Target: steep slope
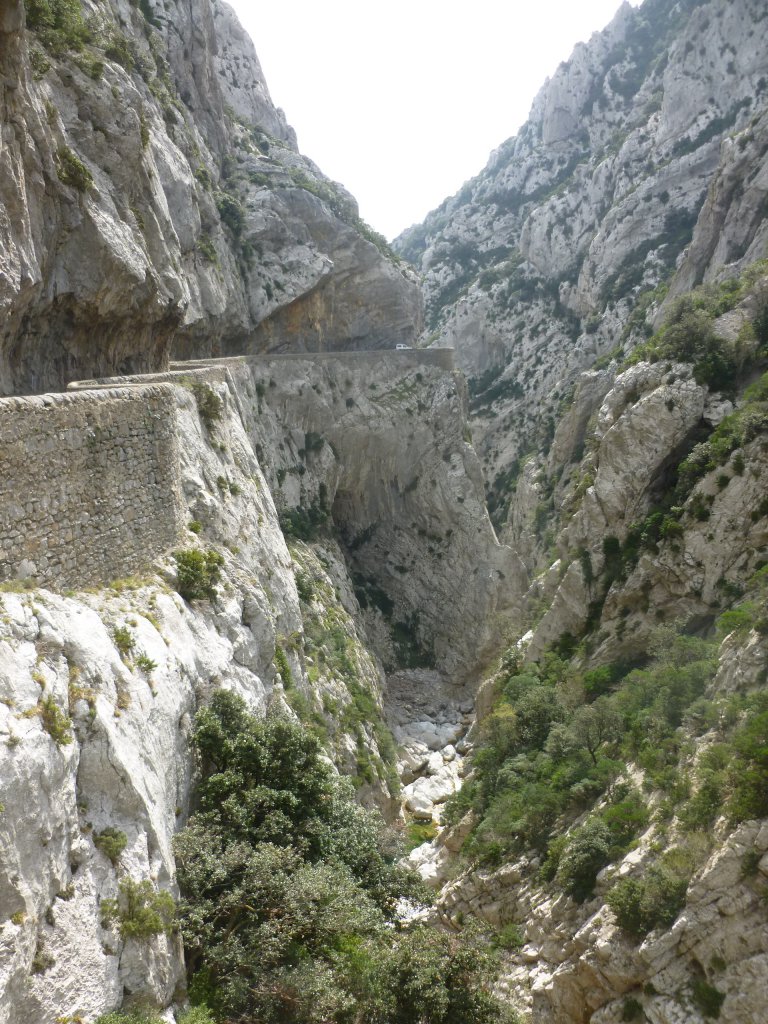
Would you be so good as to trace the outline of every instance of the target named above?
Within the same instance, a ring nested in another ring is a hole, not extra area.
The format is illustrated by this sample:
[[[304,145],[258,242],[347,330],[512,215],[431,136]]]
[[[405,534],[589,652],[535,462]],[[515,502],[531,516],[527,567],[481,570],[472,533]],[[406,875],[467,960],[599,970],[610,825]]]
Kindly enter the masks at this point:
[[[470,377],[474,435],[483,459],[497,522],[505,520],[511,483],[519,472],[520,457],[550,442],[560,402],[566,397],[575,374],[616,349],[629,349],[655,314],[668,286],[672,296],[718,276],[726,265],[734,271],[764,255],[766,242],[768,54],[764,45],[765,4],[748,0],[726,4],[696,0],[648,0],[637,9],[624,4],[609,27],[578,47],[541,90],[520,133],[494,151],[486,168],[425,220],[399,237],[395,247],[425,273],[429,341],[455,347],[458,363]]]
[[[485,470],[491,515],[530,573],[523,626],[480,690],[462,790],[442,809],[443,832],[411,854],[423,875],[440,889],[435,919],[456,930],[478,916],[494,930],[507,959],[505,988],[532,1021],[567,1023],[761,1021],[767,958],[764,898],[766,871],[765,735],[767,503],[766,427],[768,180],[768,54],[763,42],[764,4],[647,2],[635,10],[625,4],[607,29],[582,45],[543,88],[522,131],[496,151],[484,171],[395,245],[425,273],[429,343],[452,346],[470,378],[470,421]]]
[[[185,356],[252,349],[389,347],[412,339],[420,324],[420,296],[412,273],[400,266],[379,237],[360,221],[354,199],[297,152],[294,133],[273,106],[252,45],[225,4],[208,0],[131,3],[126,0],[53,4],[45,0],[4,4],[0,43],[3,70],[0,115],[3,124],[0,235],[1,385],[4,392],[39,391],[81,376],[162,368],[172,350]]]
[[[652,765],[647,750],[615,779],[591,809],[580,814],[546,856],[541,850],[513,854],[501,868],[491,861],[465,871],[443,888],[437,909],[441,919],[452,927],[475,916],[488,921],[508,950],[505,974],[510,997],[529,1010],[531,1021],[606,1024],[625,1020],[696,1024],[715,1018],[730,1024],[762,1019],[768,954],[764,899],[768,862],[768,835],[764,802],[734,811],[734,795],[739,796],[736,774],[748,771],[746,737],[764,728],[764,714],[752,731],[745,710],[757,717],[765,704],[766,637],[746,629],[730,636],[723,645],[703,697],[686,718],[679,767]],[[601,762],[604,772],[614,751],[606,744]],[[705,708],[715,713],[706,721],[696,716]]]
[[[534,577],[527,596],[527,632],[508,647],[480,693],[468,782],[444,814],[451,828],[414,856],[426,878],[445,883],[438,902],[438,918],[455,928],[474,915],[485,919],[509,951],[508,982],[514,998],[529,1008],[532,1020],[580,1024],[638,1019],[660,1024],[716,1018],[734,1024],[761,1018],[768,960],[764,898],[768,843],[765,758],[767,661],[768,465],[768,281],[764,260],[736,279],[700,289],[670,311],[667,321],[617,376],[617,366],[580,375],[546,457],[528,460],[511,501],[510,534]]]

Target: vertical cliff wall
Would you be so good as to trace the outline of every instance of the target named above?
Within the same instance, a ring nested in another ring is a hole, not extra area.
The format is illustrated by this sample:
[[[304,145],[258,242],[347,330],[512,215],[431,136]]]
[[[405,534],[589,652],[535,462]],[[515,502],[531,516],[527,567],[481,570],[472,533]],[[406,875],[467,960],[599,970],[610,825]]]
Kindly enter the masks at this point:
[[[0,34],[3,80],[0,86],[0,206],[0,313],[0,386],[5,393],[49,390],[80,377],[163,368],[172,350],[185,356],[247,350],[256,325],[279,314],[280,332],[265,328],[256,347],[384,347],[411,340],[420,327],[421,297],[414,277],[359,218],[354,199],[297,152],[295,138],[282,113],[273,107],[252,44],[225,3],[197,0],[191,5],[162,0],[137,6],[125,0],[104,0],[63,9],[50,20],[40,4],[15,2],[5,6]]]

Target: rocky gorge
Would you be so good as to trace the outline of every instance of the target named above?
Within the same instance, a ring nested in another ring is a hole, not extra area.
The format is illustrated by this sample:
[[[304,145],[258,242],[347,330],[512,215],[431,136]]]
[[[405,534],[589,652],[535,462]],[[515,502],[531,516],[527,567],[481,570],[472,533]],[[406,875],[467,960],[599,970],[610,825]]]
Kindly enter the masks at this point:
[[[225,692],[254,714],[299,723],[327,767],[408,840],[408,860],[435,894],[413,914],[409,971],[431,944],[476,934],[496,950],[496,980],[470,1009],[433,1005],[418,1021],[538,1021],[762,1024],[768,967],[767,676],[768,173],[766,16],[759,0],[645,0],[579,46],[537,96],[527,123],[462,190],[390,246],[360,219],[354,199],[299,152],[284,114],[273,107],[252,43],[220,0],[10,0],[0,15],[0,294],[4,447],[0,508],[0,1020],[6,1024],[122,1024],[250,1019],[217,1002],[189,933],[190,846],[201,817],[200,717]],[[322,954],[353,993],[374,933],[337,937]],[[299,975],[315,1002],[297,1021],[373,1020],[331,1001],[317,975]],[[266,815],[275,830],[287,803]],[[390,1005],[376,1020],[400,1020]]]

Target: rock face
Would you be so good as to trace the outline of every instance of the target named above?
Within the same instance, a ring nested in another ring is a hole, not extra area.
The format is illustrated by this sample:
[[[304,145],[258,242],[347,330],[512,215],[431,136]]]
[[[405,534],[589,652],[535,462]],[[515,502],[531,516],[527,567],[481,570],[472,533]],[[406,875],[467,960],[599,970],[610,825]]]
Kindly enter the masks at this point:
[[[174,892],[173,832],[185,820],[191,776],[189,733],[196,704],[213,687],[225,685],[245,694],[254,707],[263,707],[273,687],[275,638],[299,629],[302,622],[292,563],[254,455],[238,476],[243,495],[221,514],[205,539],[209,545],[239,535],[242,553],[226,569],[226,581],[214,606],[189,605],[158,579],[135,579],[97,593],[64,596],[44,590],[4,594],[1,661],[3,759],[2,882],[2,1019],[10,1024],[33,1020],[49,1024],[62,1017],[95,1016],[119,1005],[128,991],[162,1008],[183,990],[184,972],[179,941],[163,936],[122,941],[113,924],[104,924],[100,901],[116,895],[119,879],[149,880],[154,888]],[[187,502],[194,500],[219,466],[190,392],[178,389],[179,415],[187,436],[181,475]],[[247,458],[244,432],[228,409],[223,422],[232,457]],[[126,848],[113,864],[98,846],[98,836],[107,827],[125,835]],[[170,580],[175,575],[169,559],[165,569]]]
[[[39,23],[34,9],[25,31],[22,4],[5,5],[0,40],[4,76],[1,87],[0,213],[0,386],[5,394],[56,387],[78,377],[163,368],[172,350],[185,356],[249,349],[389,347],[412,340],[420,325],[421,300],[414,273],[398,265],[381,240],[360,221],[354,199],[297,152],[294,135],[281,112],[273,107],[252,44],[225,3],[197,0],[192,5],[160,0],[139,7],[124,0],[84,8],[84,17],[56,32]],[[274,314],[278,318],[252,339],[256,326]]]
[[[520,457],[548,441],[574,376],[605,354],[633,345],[640,321],[628,319],[635,308],[652,314],[663,293],[654,291],[661,282],[671,282],[671,296],[763,257],[766,240],[766,102],[768,98],[768,56],[762,42],[765,10],[760,0],[742,0],[726,5],[716,2],[648,0],[636,9],[624,4],[609,27],[578,47],[541,90],[521,131],[493,152],[486,168],[419,225],[407,230],[394,245],[424,273],[429,341],[455,347],[458,363],[470,377],[474,435],[491,490],[503,497],[510,474],[517,475]],[[501,523],[507,507],[503,503],[496,516]]]
[[[229,365],[241,393],[252,396],[254,415],[251,428],[265,457],[265,466],[280,510],[303,521],[314,510],[329,517],[343,540],[373,645],[388,667],[435,668],[452,681],[466,681],[481,660],[495,649],[498,635],[514,615],[524,575],[518,556],[497,541],[484,505],[480,467],[465,432],[465,398],[463,377],[429,364],[429,354],[359,354],[346,358],[259,358]],[[467,628],[474,639],[471,644],[456,644],[456,638]]]
[[[464,805],[476,809],[411,855],[438,893],[436,920],[457,930],[474,917],[511,940],[502,986],[532,1022],[613,1024],[634,1019],[666,1024],[761,1021],[768,974],[765,920],[759,897],[765,886],[766,821],[713,820],[708,837],[690,827],[637,763],[625,763],[621,779],[647,802],[650,823],[631,848],[599,873],[593,896],[581,904],[567,896],[539,849],[491,869],[472,861],[480,853],[493,863],[493,839],[518,835],[519,793],[538,792],[546,815],[549,758],[557,759],[555,744],[530,755],[511,741],[493,793],[481,787],[521,709],[511,697],[485,733],[482,720],[512,674],[510,664],[543,677],[553,655],[569,662],[560,696],[590,706],[596,693],[577,693],[586,671],[617,672],[604,697],[620,699],[626,666],[646,662],[663,629],[701,636],[764,612],[764,591],[752,591],[768,559],[765,372],[767,335],[761,326],[765,281],[768,52],[763,44],[764,5],[745,0],[729,4],[648,0],[637,9],[624,4],[609,27],[575,50],[541,91],[520,134],[498,147],[481,173],[394,245],[425,274],[428,344],[451,346],[468,376],[470,423],[486,477],[487,501],[500,536],[520,555],[530,579],[521,629],[479,693],[469,741],[487,745],[474,778],[490,810],[473,788]],[[631,942],[605,898],[618,879],[644,880],[663,850],[699,843],[683,909],[671,923]],[[662,325],[678,299],[700,286],[693,299],[715,341],[732,355],[746,345],[736,382],[704,373],[692,355],[633,351]],[[743,707],[746,723],[765,696],[765,618],[751,631],[744,624],[720,646],[718,674],[704,697],[722,707]],[[427,803],[442,768],[417,748],[407,750],[408,795],[414,816],[446,817],[441,805]],[[675,763],[698,795],[706,777],[706,755],[730,736],[723,724],[677,734],[691,744]],[[550,828],[547,856],[554,861],[605,806],[576,798]],[[717,306],[730,278],[753,281],[740,300]],[[474,779],[471,751],[456,782]],[[717,617],[745,597],[731,619]]]
[[[509,650],[523,671],[547,663],[553,652],[569,660],[569,673],[645,663],[663,631],[710,635],[718,615],[736,602],[737,610],[718,620],[720,635],[736,627],[720,647],[718,671],[704,698],[723,708],[745,708],[741,721],[750,722],[765,698],[766,645],[765,594],[759,587],[768,554],[766,375],[745,388],[766,366],[762,355],[727,397],[696,379],[701,368],[663,358],[586,372],[578,378],[547,450],[525,463],[512,498],[506,535],[534,577],[527,596],[529,630]],[[766,977],[766,935],[759,894],[764,889],[766,822],[758,819],[734,826],[723,811],[706,836],[677,813],[637,764],[626,763],[621,779],[647,796],[651,824],[630,851],[599,872],[593,897],[579,904],[545,876],[540,851],[490,870],[455,858],[473,824],[472,815],[413,854],[421,872],[439,888],[438,918],[455,928],[475,916],[492,928],[513,927],[521,948],[509,958],[505,976],[511,999],[528,1009],[532,1022],[615,1024],[634,1016],[661,1024],[706,1020],[715,1001],[722,1021],[759,1020]],[[632,942],[605,899],[617,879],[645,879],[658,854],[680,844],[697,863],[682,910],[673,921]],[[677,766],[697,787],[706,779],[705,756],[729,742],[726,712],[699,731],[678,730],[691,744]],[[723,316],[709,312],[715,344],[735,345],[764,287],[765,264],[758,264],[747,295]],[[477,714],[481,721],[507,677],[503,666],[478,695]],[[570,824],[577,829],[602,809],[598,803]],[[510,771],[523,773],[521,754],[506,761]],[[568,820],[557,822],[553,834],[567,834]],[[482,721],[469,733],[472,740],[484,736]],[[462,767],[472,777],[472,759]]]

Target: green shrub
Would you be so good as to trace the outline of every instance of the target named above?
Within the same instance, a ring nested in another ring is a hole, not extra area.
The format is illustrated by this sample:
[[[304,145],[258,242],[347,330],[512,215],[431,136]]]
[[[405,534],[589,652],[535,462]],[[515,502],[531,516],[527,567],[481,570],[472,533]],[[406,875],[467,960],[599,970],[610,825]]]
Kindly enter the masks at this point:
[[[606,901],[613,912],[620,927],[630,935],[639,937],[645,935],[654,926],[647,921],[641,906],[645,890],[642,882],[633,878],[625,878],[618,881],[607,894]]]
[[[600,813],[600,819],[608,828],[611,839],[611,859],[625,852],[634,838],[647,827],[649,820],[649,810],[636,790],[632,790],[623,798],[611,804]]]
[[[584,672],[582,682],[586,696],[592,700],[607,693],[616,688],[617,684],[625,677],[637,662],[617,661]]]
[[[43,727],[59,747],[72,743],[71,722],[69,717],[61,711],[52,696],[41,697],[36,709],[41,719]]]
[[[79,61],[78,63],[81,68],[89,77],[95,81],[101,80],[104,69],[104,64],[101,60],[95,59],[90,60],[86,58]]]
[[[628,997],[623,1004],[621,1021],[628,1022],[644,1020],[645,1018],[642,1004],[632,997]]]
[[[316,540],[320,537],[329,518],[329,511],[326,505],[319,501],[308,507],[296,507],[282,512],[279,517],[279,522],[284,535],[308,542]]]
[[[296,572],[296,586],[298,595],[301,601],[308,603],[314,598],[315,590],[311,576],[300,570]]]
[[[136,658],[136,667],[148,675],[157,668],[157,663],[145,653],[141,653]]]
[[[156,1011],[144,1008],[137,1007],[132,1009],[121,1011],[115,1011],[101,1016],[96,1020],[96,1024],[163,1024],[163,1021]],[[64,1018],[70,1020],[73,1018]]]
[[[37,48],[31,48],[29,52],[30,63],[33,73],[34,81],[40,81],[51,68],[51,63],[46,57],[43,51]]]
[[[130,72],[134,70],[136,66],[136,57],[134,47],[130,40],[117,30],[114,30],[110,35],[105,44],[104,51],[107,58],[119,64],[126,70]]]
[[[425,843],[433,841],[436,837],[438,833],[437,825],[432,821],[427,822],[421,821],[410,821],[406,827],[406,849],[411,850]]]
[[[135,647],[135,639],[128,626],[115,626],[112,631],[113,640],[122,657],[126,657]]]
[[[698,383],[705,385],[714,390],[731,392],[736,384],[737,364],[733,348],[715,333],[713,328],[714,312],[703,307],[695,294],[681,297],[673,303],[662,327],[652,339],[636,348],[631,357],[631,362],[647,359],[654,362],[664,359],[676,360],[693,364],[695,377]]]
[[[196,245],[197,250],[204,256],[207,261],[218,266],[219,260],[217,251],[210,237],[206,234],[202,234],[198,239]]]
[[[94,844],[114,865],[117,861],[127,845],[127,837],[125,833],[110,826],[98,833],[94,833]]]
[[[588,893],[596,871],[626,851],[648,822],[648,809],[639,793],[624,785],[615,787],[611,803],[589,821],[597,823],[597,849],[583,849],[578,829],[571,838],[556,835],[612,785],[627,761],[635,761],[645,770],[648,783],[667,792],[671,816],[677,804],[690,797],[687,779],[679,773],[680,729],[711,718],[711,708],[700,704],[717,667],[717,644],[663,627],[650,644],[652,660],[641,669],[624,662],[580,673],[549,651],[538,665],[528,665],[520,672],[516,659],[510,659],[494,708],[485,720],[472,754],[473,780],[446,804],[447,821],[454,823],[469,810],[475,811],[475,823],[465,848],[466,854],[491,865],[529,849],[547,853],[540,877],[567,887],[579,899]],[[708,786],[690,810],[700,820],[710,812],[711,795]],[[591,698],[600,695],[590,703],[578,705],[580,683]],[[564,852],[573,837],[580,841],[566,858]],[[720,773],[725,764],[711,764],[701,768]]]
[[[296,723],[276,716],[261,721],[248,714],[242,699],[222,691],[198,715],[193,740],[203,767],[195,814],[174,843],[183,898],[180,915],[192,999],[206,1002],[217,1018],[258,1020],[262,1024],[368,1021],[497,1024],[510,1019],[491,995],[492,963],[479,937],[449,935],[419,926],[403,931],[392,927],[399,899],[424,893],[419,881],[399,865],[400,850],[378,817],[356,805],[320,754],[319,743]]]
[[[213,601],[218,593],[216,588],[221,576],[221,567],[224,563],[223,555],[212,549],[205,551],[195,548],[174,552],[173,556],[177,566],[177,578],[176,589],[183,598],[188,601],[206,598]]]
[[[178,1024],[216,1024],[211,1012],[206,1007],[198,1006],[190,1009],[178,1017]]]
[[[276,644],[275,648],[274,661],[276,667],[282,679],[284,687],[287,689],[291,688],[293,684],[293,675],[286,655],[284,650],[280,644]]]
[[[36,33],[46,48],[57,55],[63,55],[69,50],[81,51],[84,45],[92,40],[92,33],[83,17],[80,0],[26,0],[26,27]]]
[[[316,453],[322,450],[326,443],[324,437],[315,431],[305,432],[304,447],[305,454],[311,454]]]
[[[763,374],[762,378],[745,391],[743,405],[720,422],[707,440],[696,445],[678,467],[677,501],[682,501],[697,481],[707,473],[727,463],[732,453],[736,452],[730,464],[736,475],[742,475],[745,467],[743,455],[737,450],[768,431],[768,400],[765,396],[768,385],[768,374]]]
[[[667,928],[673,923],[684,906],[690,872],[685,865],[678,864],[673,857],[668,856],[648,869],[643,879],[625,878],[618,881],[607,894],[606,901],[614,913],[620,927],[634,938],[642,938],[655,928]]]
[[[735,822],[768,816],[768,710],[758,710],[735,732],[733,739],[735,755],[729,774],[729,781],[731,792],[727,807],[730,818]]]
[[[214,197],[222,222],[227,225],[235,237],[239,237],[245,224],[245,213],[241,203],[234,195],[222,190],[217,190]]]
[[[58,178],[66,185],[74,188],[81,192],[85,192],[93,186],[93,177],[88,169],[72,150],[65,146],[61,146],[58,151],[56,162]]]
[[[565,892],[581,903],[592,894],[597,874],[610,860],[611,836],[608,826],[599,818],[592,818],[571,834],[560,858],[556,878]]]
[[[719,1018],[722,1005],[726,996],[703,979],[695,979],[692,985],[692,1000],[704,1017],[715,1019]]]
[[[56,961],[55,957],[47,951],[41,940],[39,941],[36,948],[34,956],[31,963],[31,974],[41,974],[45,972],[55,965]]]
[[[196,169],[194,173],[195,179],[200,183],[202,187],[208,191],[211,191],[213,187],[213,179],[209,171],[205,166],[201,164]]]
[[[221,420],[223,411],[223,401],[210,385],[197,379],[193,379],[190,386],[195,398],[200,419],[208,431],[212,431],[216,423]]]
[[[509,923],[502,926],[492,937],[492,944],[495,948],[502,949],[509,951],[516,951],[522,948],[525,943],[525,939],[523,930],[517,923]]]
[[[159,1016],[157,1012],[150,1009],[137,1007],[128,1010],[116,1011],[100,1016],[94,1024],[164,1024],[164,1019]],[[198,1006],[181,1013],[177,1018],[178,1024],[217,1024],[207,1007]],[[74,1024],[75,1018],[66,1018],[67,1022],[71,1020]]]
[[[724,794],[724,772],[703,772],[699,787],[695,795],[679,810],[679,818],[682,827],[687,830],[699,830],[709,828],[722,811]]]
[[[763,855],[761,851],[754,849],[746,851],[742,857],[741,868],[741,875],[742,879],[749,879],[755,877],[757,874],[761,860]]]
[[[176,905],[171,894],[165,891],[156,891],[149,880],[138,882],[129,877],[120,881],[118,898],[101,900],[102,921],[107,925],[117,921],[121,937],[126,939],[148,940],[155,936],[163,933],[168,934],[173,930],[176,920]]]

